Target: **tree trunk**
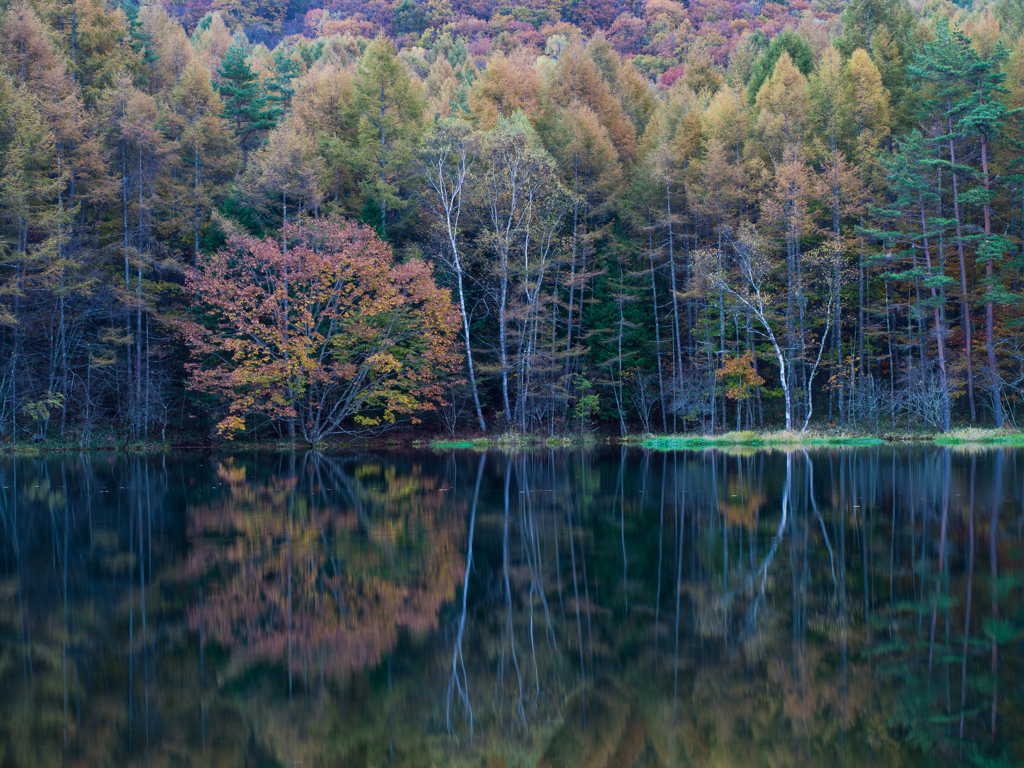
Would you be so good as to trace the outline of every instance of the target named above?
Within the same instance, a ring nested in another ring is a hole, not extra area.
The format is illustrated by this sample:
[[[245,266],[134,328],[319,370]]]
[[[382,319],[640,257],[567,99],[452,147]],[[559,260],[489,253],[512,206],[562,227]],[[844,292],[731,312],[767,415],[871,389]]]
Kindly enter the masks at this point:
[[[942,431],[947,432],[950,427],[950,414],[949,393],[944,342],[945,331],[941,316],[939,301],[939,294],[936,287],[930,286],[937,351],[940,375],[940,384],[942,391]],[[933,277],[929,242],[927,230],[923,197],[919,191],[920,211],[920,219],[926,268],[929,278]],[[939,275],[943,273],[939,264]]]
[[[992,394],[995,427],[1001,429],[1005,423],[1001,399],[1002,389],[997,367],[994,344],[994,304],[990,295],[986,302],[986,346]],[[981,153],[983,180],[986,195],[984,207],[984,229],[986,244],[991,240],[991,205],[989,197],[991,190],[991,180],[989,175],[987,137],[985,133],[981,133]],[[994,279],[994,262],[989,251],[986,260],[986,276],[987,292],[991,292]]]
[[[966,261],[959,202],[958,179],[953,134],[952,117],[947,117],[949,133],[949,152],[952,175],[954,217],[956,225],[961,295],[961,322],[963,330],[970,418],[971,424],[975,424],[977,420],[973,373],[973,362],[971,318],[966,272]],[[951,109],[950,100],[947,96],[947,107]]]

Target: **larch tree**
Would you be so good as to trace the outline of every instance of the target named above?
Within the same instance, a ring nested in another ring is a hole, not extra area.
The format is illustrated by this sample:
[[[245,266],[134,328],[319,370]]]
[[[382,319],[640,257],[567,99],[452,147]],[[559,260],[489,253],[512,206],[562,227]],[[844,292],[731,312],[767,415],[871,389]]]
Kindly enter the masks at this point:
[[[200,65],[193,64],[182,74],[178,83],[171,93],[170,108],[165,119],[172,140],[180,171],[172,176],[174,206],[182,215],[171,220],[183,241],[190,241],[193,258],[198,260],[203,230],[209,220],[211,210],[223,199],[226,182],[233,176],[238,163],[238,151],[230,126],[222,116],[223,106],[219,96],[212,86],[208,72]]]
[[[510,118],[516,111],[522,110],[531,120],[536,118],[539,109],[541,84],[537,72],[527,57],[521,52],[510,57],[497,53],[489,59],[486,69],[481,73],[469,94],[468,101],[470,109],[478,127],[482,130],[490,130],[496,126],[500,117]]]
[[[317,215],[321,206],[323,173],[312,136],[306,132],[298,119],[291,117],[285,120],[270,133],[265,144],[254,154],[239,185],[245,201],[252,210],[260,215],[264,227],[270,226],[283,232],[285,227],[307,213]],[[283,247],[287,249],[287,239],[282,238]]]
[[[328,63],[313,67],[299,79],[293,101],[293,114],[302,123],[305,131],[316,139],[316,148],[324,175],[323,186],[325,197],[335,209],[350,215],[358,215],[361,207],[355,202],[361,197],[358,185],[358,162],[352,148],[357,142],[359,116],[354,106],[354,68]]]
[[[367,48],[360,63],[354,86],[354,104],[360,116],[358,128],[358,154],[364,169],[364,193],[377,207],[381,236],[387,237],[390,211],[392,225],[397,226],[400,212],[408,205],[402,194],[402,187],[412,170],[414,155],[423,127],[424,104],[418,85],[414,83],[397,55],[394,42],[379,36]]]
[[[52,214],[51,201],[60,182],[50,178],[55,156],[54,140],[43,116],[36,108],[29,94],[15,86],[14,80],[5,72],[0,72],[0,238],[0,265],[3,269],[3,280],[0,284],[0,353],[3,357],[3,368],[0,374],[0,432],[11,435],[17,441],[19,409],[36,393],[19,390],[20,371],[25,368],[26,331],[23,313],[26,294],[38,269],[40,257],[37,240],[40,224],[48,221]]]

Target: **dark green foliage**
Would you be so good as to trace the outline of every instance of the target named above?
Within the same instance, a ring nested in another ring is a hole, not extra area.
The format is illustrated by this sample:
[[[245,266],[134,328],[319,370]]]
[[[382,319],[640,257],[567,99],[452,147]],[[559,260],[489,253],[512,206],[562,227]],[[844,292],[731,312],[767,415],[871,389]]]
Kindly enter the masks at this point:
[[[124,0],[121,5],[127,21],[130,38],[129,44],[131,48],[139,57],[142,69],[138,77],[143,84],[148,80],[146,72],[160,57],[153,51],[152,36],[144,30],[141,22],[138,18],[138,6],[128,0]]]
[[[393,25],[397,34],[420,33],[427,27],[428,22],[426,14],[422,8],[413,0],[403,0],[395,7]]]
[[[295,91],[293,81],[298,78],[300,72],[299,63],[292,58],[289,51],[279,46],[273,53],[274,65],[274,75],[267,86],[267,100],[280,106],[282,114],[287,111]]]
[[[244,49],[236,43],[228,50],[218,73],[222,81],[216,86],[224,102],[224,116],[231,123],[240,147],[244,150],[252,149],[258,142],[261,133],[271,130],[276,124],[281,115],[281,107],[271,106],[269,96],[257,76],[250,68]]]
[[[808,43],[791,29],[786,29],[772,40],[764,54],[758,59],[753,68],[748,86],[748,96],[750,103],[754,103],[762,85],[770,78],[779,59],[784,51],[788,53],[793,63],[804,76],[810,75],[814,65],[814,54]]]

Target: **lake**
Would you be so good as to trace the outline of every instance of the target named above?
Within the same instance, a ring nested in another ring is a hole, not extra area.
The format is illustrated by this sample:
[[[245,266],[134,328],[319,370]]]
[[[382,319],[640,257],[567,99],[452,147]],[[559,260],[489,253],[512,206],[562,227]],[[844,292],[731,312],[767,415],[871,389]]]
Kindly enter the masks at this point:
[[[1024,764],[1023,452],[900,446],[848,449],[647,452],[637,449],[337,453],[93,454],[0,459],[0,766],[326,766],[915,766]]]

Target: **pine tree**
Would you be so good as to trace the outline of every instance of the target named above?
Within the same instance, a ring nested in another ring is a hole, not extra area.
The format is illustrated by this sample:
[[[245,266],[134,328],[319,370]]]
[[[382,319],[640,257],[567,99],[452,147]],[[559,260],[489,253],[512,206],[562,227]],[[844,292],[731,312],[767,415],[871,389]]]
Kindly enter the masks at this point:
[[[783,54],[787,55],[791,64],[795,66],[803,76],[809,76],[814,66],[814,53],[809,44],[791,29],[787,29],[774,38],[766,51],[754,65],[748,85],[748,98],[751,104],[755,103],[759,91],[766,81],[773,75],[776,65]]]
[[[965,98],[954,108],[961,112],[961,123],[964,131],[975,135],[980,139],[981,189],[976,188],[970,200],[981,204],[983,212],[983,237],[977,245],[978,260],[985,263],[985,306],[986,348],[995,424],[998,429],[1003,426],[1002,380],[998,370],[995,349],[995,306],[1011,304],[1015,297],[1003,287],[997,266],[1013,246],[1007,237],[993,232],[992,213],[994,175],[989,167],[992,141],[999,139],[1008,110],[999,99],[1006,91],[1004,84],[1006,75],[1001,66],[1008,57],[1006,48],[999,42],[989,56],[980,56],[971,48],[962,76],[968,88]]]
[[[894,280],[915,280],[929,295],[919,301],[919,308],[932,314],[941,396],[941,429],[946,432],[950,426],[950,383],[945,349],[944,290],[955,282],[944,274],[941,251],[937,248],[942,228],[948,225],[948,221],[934,215],[938,194],[927,172],[934,165],[922,134],[916,130],[897,140],[896,152],[882,158],[891,198],[886,208],[876,210],[876,214],[892,227],[887,230],[874,230],[871,234],[886,243],[886,248],[902,258],[907,269],[889,276]]]
[[[279,47],[273,51],[273,75],[267,85],[267,100],[278,106],[282,115],[288,112],[296,88],[292,85],[300,73],[299,64],[286,49]]]
[[[226,53],[221,67],[218,71],[220,81],[217,87],[224,102],[224,117],[232,123],[239,147],[247,153],[260,143],[261,133],[271,131],[281,116],[281,109],[268,103],[270,99],[258,76],[250,69],[243,47],[236,43]]]
[[[128,0],[123,0],[121,4],[127,23],[129,35],[129,46],[136,56],[139,63],[138,79],[140,83],[147,84],[150,78],[149,73],[158,58],[153,45],[152,37],[144,28],[138,17],[139,7]]]

